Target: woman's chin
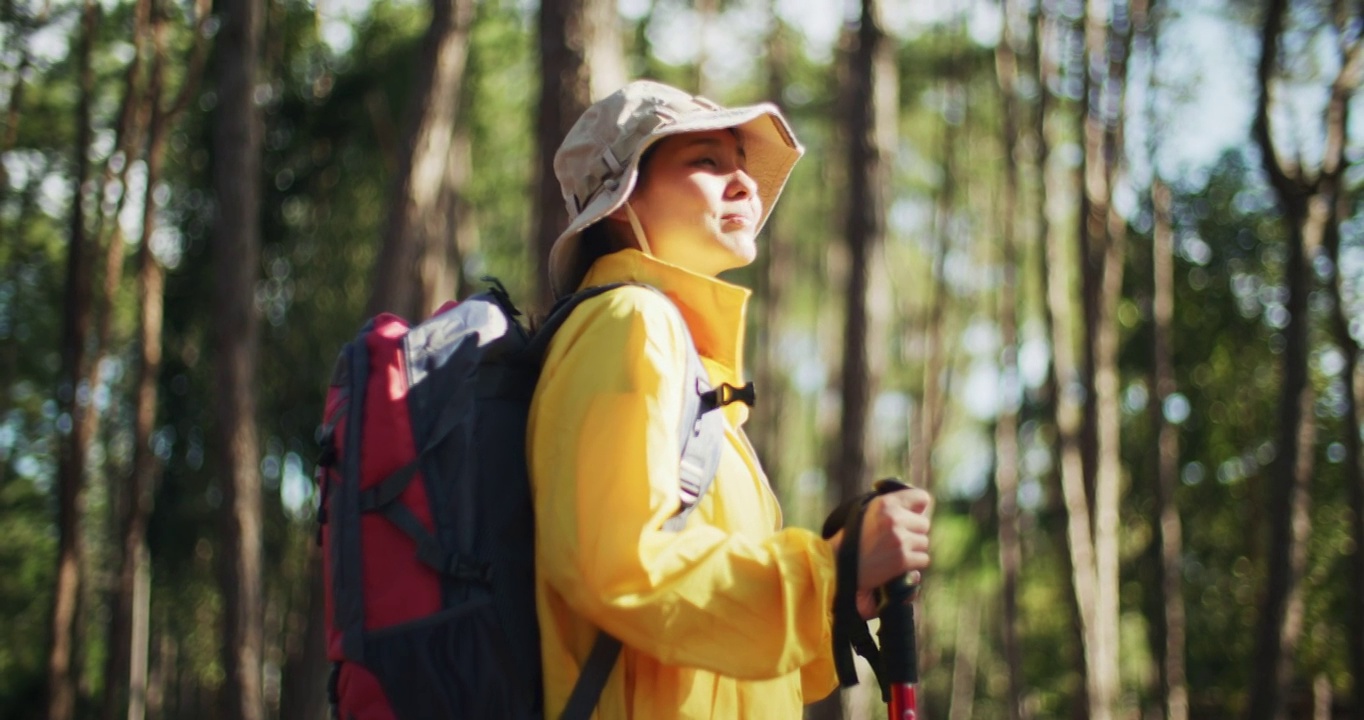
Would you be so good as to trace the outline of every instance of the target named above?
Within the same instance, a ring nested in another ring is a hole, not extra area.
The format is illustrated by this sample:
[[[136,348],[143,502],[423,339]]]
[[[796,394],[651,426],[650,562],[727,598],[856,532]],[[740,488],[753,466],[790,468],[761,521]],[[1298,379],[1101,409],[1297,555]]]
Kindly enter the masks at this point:
[[[728,257],[729,265],[728,269],[732,269],[746,266],[754,262],[757,256],[756,238],[750,233],[736,237],[731,235],[724,243],[724,248]]]

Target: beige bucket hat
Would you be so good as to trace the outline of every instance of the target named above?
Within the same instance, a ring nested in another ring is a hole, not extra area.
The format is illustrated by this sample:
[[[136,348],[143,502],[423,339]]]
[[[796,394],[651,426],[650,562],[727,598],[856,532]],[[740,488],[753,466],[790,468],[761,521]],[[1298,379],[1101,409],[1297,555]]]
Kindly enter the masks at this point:
[[[763,227],[803,149],[777,106],[767,103],[726,109],[711,101],[654,81],[635,81],[589,107],[573,126],[554,157],[554,168],[570,218],[569,225],[555,241],[550,254],[550,281],[556,294],[570,292],[581,231],[619,209],[631,195],[639,178],[638,166],[645,149],[666,136],[732,128],[742,133],[748,173],[757,184],[763,207],[757,230]]]

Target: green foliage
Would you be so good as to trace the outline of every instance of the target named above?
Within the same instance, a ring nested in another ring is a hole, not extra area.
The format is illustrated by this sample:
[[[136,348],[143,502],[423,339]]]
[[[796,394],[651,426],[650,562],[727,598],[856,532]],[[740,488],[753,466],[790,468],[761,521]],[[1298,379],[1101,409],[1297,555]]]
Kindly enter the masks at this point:
[[[0,707],[19,708],[37,700],[41,695],[46,664],[46,648],[35,631],[46,630],[55,562],[55,543],[45,519],[48,499],[32,482],[24,479],[13,479],[0,486],[0,516],[7,519],[0,524],[0,619],[0,697],[8,699]],[[8,711],[0,711],[0,717],[9,717]]]

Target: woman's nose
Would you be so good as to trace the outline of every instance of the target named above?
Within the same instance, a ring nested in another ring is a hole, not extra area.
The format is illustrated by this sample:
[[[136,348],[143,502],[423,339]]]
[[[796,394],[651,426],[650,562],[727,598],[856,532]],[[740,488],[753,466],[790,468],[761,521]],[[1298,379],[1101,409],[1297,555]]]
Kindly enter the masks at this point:
[[[737,169],[730,175],[730,181],[727,187],[727,194],[729,198],[734,199],[755,196],[757,192],[756,182],[744,169]]]

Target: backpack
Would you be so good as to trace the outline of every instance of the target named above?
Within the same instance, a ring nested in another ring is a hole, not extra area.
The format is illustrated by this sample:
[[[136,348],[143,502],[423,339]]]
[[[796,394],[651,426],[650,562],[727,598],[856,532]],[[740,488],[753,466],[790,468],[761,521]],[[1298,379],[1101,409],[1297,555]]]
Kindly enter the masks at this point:
[[[525,451],[527,414],[547,346],[554,333],[578,304],[621,285],[593,287],[559,301],[538,331],[527,331],[502,285],[491,279],[491,290],[460,302],[445,303],[431,318],[415,326],[390,313],[373,317],[338,355],[327,394],[317,477],[320,486],[319,541],[323,547],[328,655],[333,664],[328,690],[337,717],[346,720],[406,720],[456,718],[539,718],[543,716],[538,624],[535,607],[533,514]],[[751,388],[712,390],[695,348],[689,341],[681,459],[681,506],[665,528],[679,531],[716,473],[723,436],[722,416],[708,412],[737,398],[751,403]],[[563,717],[589,717],[619,655],[620,643],[603,632],[598,638]]]

